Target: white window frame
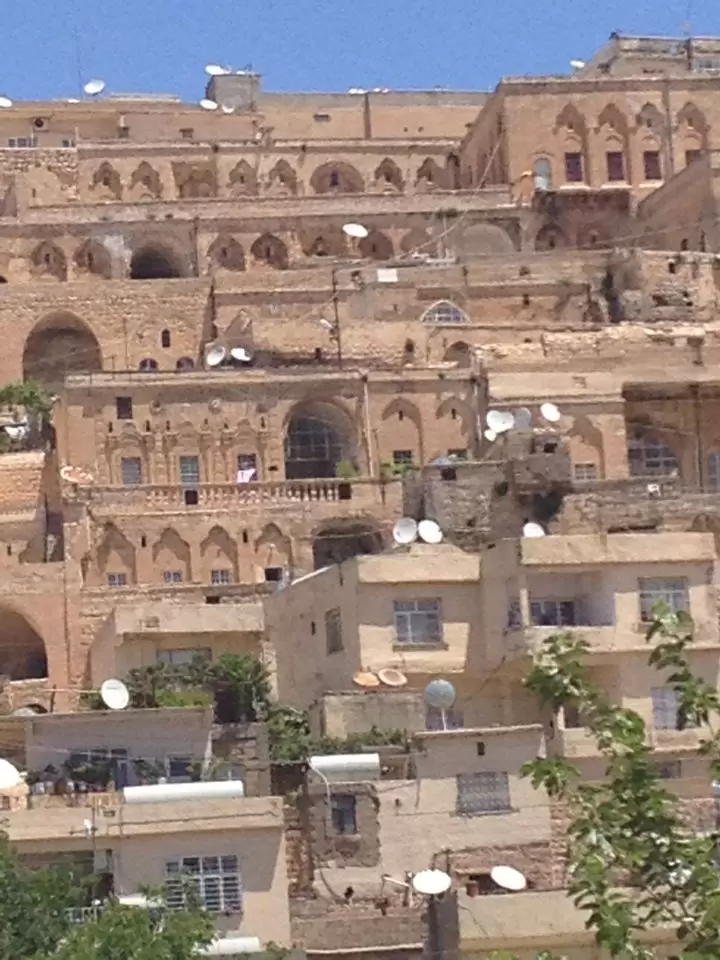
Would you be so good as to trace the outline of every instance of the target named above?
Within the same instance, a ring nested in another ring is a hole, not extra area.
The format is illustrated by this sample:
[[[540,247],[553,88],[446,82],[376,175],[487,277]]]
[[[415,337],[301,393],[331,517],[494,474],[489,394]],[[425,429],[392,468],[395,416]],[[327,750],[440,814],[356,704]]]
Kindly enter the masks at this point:
[[[181,486],[188,488],[194,488],[200,483],[201,477],[201,471],[200,456],[192,454],[183,454],[178,456],[178,473]]]
[[[456,813],[463,816],[479,816],[511,812],[511,804],[509,777],[508,772],[492,771],[484,771],[472,773],[456,774],[456,780],[457,790]]]
[[[121,588],[127,586],[127,576],[126,572],[114,572],[110,573],[107,573],[107,585],[111,588]]]
[[[211,570],[211,585],[218,586],[223,586],[232,584],[234,582],[233,575],[233,571],[229,568],[219,568]]]
[[[243,886],[238,855],[226,854],[214,856],[180,857],[165,861],[167,904],[170,909],[182,910],[186,905],[186,898],[183,881],[195,889],[206,910],[211,913],[230,913],[235,914],[243,912]]]
[[[573,464],[573,476],[575,481],[580,482],[592,482],[598,480],[598,467],[596,463],[592,462],[582,462]]]
[[[435,325],[456,325],[465,324],[469,321],[467,314],[453,302],[448,300],[439,300],[426,309],[422,315],[421,321]]]
[[[532,626],[568,627],[577,626],[580,618],[579,600],[573,598],[567,599],[530,599],[530,618]]]
[[[675,578],[640,578],[638,582],[638,592],[641,622],[647,623],[652,621],[652,609],[657,602],[662,601],[675,612],[689,612],[690,604],[688,579],[683,577]]]
[[[420,598],[411,600],[394,600],[394,612],[396,639],[396,644],[411,647],[415,645],[437,645],[443,643],[442,604],[440,598]]]

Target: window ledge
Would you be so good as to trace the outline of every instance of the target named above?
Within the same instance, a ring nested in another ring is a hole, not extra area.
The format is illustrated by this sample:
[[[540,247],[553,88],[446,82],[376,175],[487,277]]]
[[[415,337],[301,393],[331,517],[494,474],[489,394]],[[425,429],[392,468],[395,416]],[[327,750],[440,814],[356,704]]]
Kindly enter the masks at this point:
[[[439,642],[425,643],[403,642],[395,642],[392,647],[393,651],[400,651],[404,652],[411,651],[431,651],[448,650],[449,647],[447,643],[441,641]]]

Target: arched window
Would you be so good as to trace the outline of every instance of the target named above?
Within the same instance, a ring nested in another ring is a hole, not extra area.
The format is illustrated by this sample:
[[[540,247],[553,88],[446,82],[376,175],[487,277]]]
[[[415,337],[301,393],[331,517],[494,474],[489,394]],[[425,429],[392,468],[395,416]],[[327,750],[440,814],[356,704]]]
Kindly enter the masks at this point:
[[[720,490],[720,452],[715,451],[708,453],[707,462],[707,489],[715,491]]]
[[[634,477],[665,477],[673,475],[679,471],[679,465],[673,450],[659,438],[651,433],[641,430],[635,430],[629,438],[628,447],[628,462],[630,475]]]
[[[195,366],[193,359],[189,357],[182,357],[177,360],[176,365],[176,370],[181,371],[193,370]]]
[[[164,329],[161,333],[161,346],[164,348],[169,348],[171,345],[171,335],[169,329]]]
[[[539,191],[549,191],[552,187],[552,165],[550,160],[545,157],[539,157],[534,161],[533,166],[534,188]]]
[[[464,311],[450,301],[441,300],[429,307],[424,313],[421,318],[423,322],[438,324],[459,324],[468,322],[468,318]]]
[[[140,363],[138,369],[143,372],[150,372],[158,370],[158,365],[157,361],[151,358],[144,358]]]

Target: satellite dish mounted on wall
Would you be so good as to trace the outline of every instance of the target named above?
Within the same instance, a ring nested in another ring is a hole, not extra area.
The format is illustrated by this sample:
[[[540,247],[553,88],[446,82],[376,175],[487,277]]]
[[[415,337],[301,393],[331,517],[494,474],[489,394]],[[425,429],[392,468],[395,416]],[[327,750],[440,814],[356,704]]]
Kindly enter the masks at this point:
[[[533,522],[528,522],[523,527],[523,537],[528,538],[541,538],[546,536],[546,532],[540,524]]]
[[[198,102],[201,108],[207,111],[214,111],[218,109],[219,105],[218,103],[209,99],[205,98]]]
[[[213,345],[206,351],[205,358],[206,365],[209,367],[215,367],[220,365],[224,360],[226,356],[226,351],[224,347],[220,345]]]
[[[427,706],[440,711],[443,730],[447,730],[447,711],[451,709],[456,699],[456,690],[453,684],[442,678],[438,678],[429,682],[424,691],[424,700]]]
[[[509,866],[499,865],[492,868],[490,875],[494,883],[498,886],[509,891],[518,892],[527,888],[527,881],[524,875],[519,871]]]
[[[555,404],[550,402],[546,402],[541,405],[540,410],[542,416],[547,422],[556,423],[561,419],[561,412]]]
[[[438,896],[448,891],[452,884],[451,877],[443,871],[435,869],[428,869],[420,872],[413,877],[411,883],[413,888],[417,893],[428,896]]]
[[[86,94],[90,96],[97,96],[105,90],[106,85],[105,81],[98,79],[92,79],[84,85],[83,89]]]
[[[234,107],[229,104],[221,104],[221,110],[224,115],[229,115],[234,113]]]
[[[513,429],[515,425],[515,419],[513,414],[509,411],[489,410],[486,416],[486,421],[488,428],[498,434],[506,432]]]
[[[100,695],[105,705],[112,710],[123,710],[128,706],[130,698],[128,689],[123,682],[115,678],[111,678],[103,682],[100,688]]]
[[[424,519],[418,525],[418,534],[420,539],[426,543],[431,544],[438,544],[442,542],[443,538],[443,533],[439,525],[434,520]]]
[[[357,239],[365,239],[369,234],[369,230],[364,225],[356,223],[345,223],[342,228],[343,232],[348,236]]]
[[[393,668],[386,668],[378,671],[378,677],[381,683],[387,686],[395,688],[405,686],[408,681],[404,673],[397,669]]]
[[[483,433],[484,438],[492,443],[497,439],[497,435],[495,431],[488,428]]]
[[[372,672],[363,670],[356,673],[353,677],[353,684],[362,688],[375,688],[380,685],[380,681],[376,675]]]
[[[393,538],[395,543],[399,545],[407,545],[415,541],[418,535],[418,524],[412,517],[403,517],[396,522],[393,528]]]
[[[5,759],[0,758],[0,789],[10,789],[19,785],[22,779],[20,773],[14,765]]]

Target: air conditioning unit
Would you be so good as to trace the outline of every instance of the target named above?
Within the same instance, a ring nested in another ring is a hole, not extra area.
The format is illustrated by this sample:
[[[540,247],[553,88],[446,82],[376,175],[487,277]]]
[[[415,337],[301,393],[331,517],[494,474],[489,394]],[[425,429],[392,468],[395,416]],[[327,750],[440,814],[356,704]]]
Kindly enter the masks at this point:
[[[40,117],[35,117],[32,121],[32,125],[34,130],[38,131],[47,130],[50,122],[48,118]]]

